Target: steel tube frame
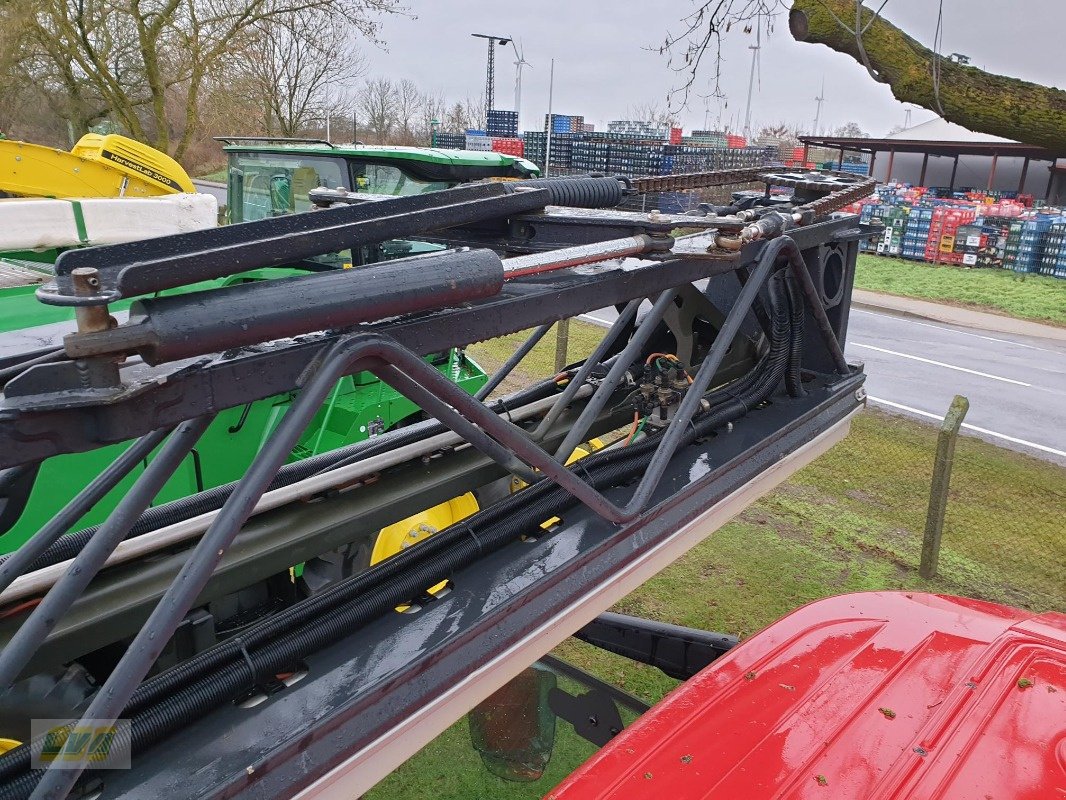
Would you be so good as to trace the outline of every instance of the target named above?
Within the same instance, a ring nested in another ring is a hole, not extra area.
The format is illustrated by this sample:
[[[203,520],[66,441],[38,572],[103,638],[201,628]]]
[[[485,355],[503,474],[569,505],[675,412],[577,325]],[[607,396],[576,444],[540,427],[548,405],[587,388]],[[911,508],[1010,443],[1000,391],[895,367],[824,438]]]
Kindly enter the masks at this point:
[[[474,399],[483,400],[491,394],[536,345],[552,327],[554,323],[548,323],[538,327],[526,340],[494,373],[485,385],[474,394]]]
[[[590,355],[585,360],[531,436],[534,441],[540,441],[561,413],[574,399],[581,386],[585,384],[592,370],[603,358],[607,350],[617,339],[622,330],[632,322],[644,298],[637,298],[629,302]]]
[[[352,482],[373,473],[462,444],[463,438],[451,431],[374,455],[369,455],[344,466],[318,473],[295,483],[265,492],[253,510],[253,516]],[[105,568],[130,561],[199,536],[206,530],[219,513],[215,510],[158,529],[150,533],[124,540],[104,564]],[[48,590],[71,565],[72,558],[25,575],[0,594],[0,604],[11,603]],[[545,411],[556,398],[550,397],[505,412],[511,421],[522,421]],[[584,386],[576,393],[580,399],[591,395],[592,387]]]
[[[181,424],[112,512],[104,523],[75,559],[67,573],[57,581],[0,653],[0,694],[8,689],[54,627],[99,571],[104,563],[200,438],[214,415],[206,415]]]
[[[310,371],[304,388],[228,500],[84,714],[84,719],[115,720],[203,589],[217,565],[336,381],[359,363],[421,407],[436,409],[438,420],[456,432],[478,430],[472,443],[481,450],[489,436],[510,450],[503,465],[509,467],[514,456],[531,465],[605,519],[618,524],[636,519],[653,493],[737,332],[780,255],[786,255],[793,270],[799,273],[816,318],[825,323],[829,345],[839,347],[817,298],[796,244],[790,237],[781,237],[764,246],[758,266],[739,295],[676,414],[665,433],[630,501],[620,508],[529,439],[526,432],[496,415],[421,359],[390,338],[376,333],[356,334],[339,341],[322,361]],[[33,795],[34,800],[61,800],[74,785],[85,765],[84,759],[71,769],[48,769]],[[634,335],[634,341],[653,328],[648,319],[663,312],[676,290],[671,288],[660,295],[651,314]],[[490,446],[484,454],[498,461],[501,449]],[[624,354],[615,364],[629,367]],[[602,385],[589,404],[599,395],[606,400]],[[848,371],[841,352],[844,375]]]
[[[422,410],[439,419],[450,417],[454,422],[449,427],[473,446],[511,472],[529,483],[538,481],[540,477],[517,459],[512,453],[463,416],[455,416],[455,410],[449,405],[430,393],[420,393],[418,384],[396,367],[386,362],[371,370],[380,378],[407,397],[419,393],[422,398],[418,405]]]
[[[642,351],[649,338],[675,297],[677,289],[668,289],[660,294],[649,313],[643,320],[575,422],[555,453],[556,458],[565,461],[584,437],[592,422],[600,413],[619,382],[630,368],[633,362]]]
[[[140,438],[102,471],[53,517],[28,540],[0,564],[0,596],[19,577],[23,575],[42,554],[64,534],[140,462],[169,434],[169,430],[159,429]]]

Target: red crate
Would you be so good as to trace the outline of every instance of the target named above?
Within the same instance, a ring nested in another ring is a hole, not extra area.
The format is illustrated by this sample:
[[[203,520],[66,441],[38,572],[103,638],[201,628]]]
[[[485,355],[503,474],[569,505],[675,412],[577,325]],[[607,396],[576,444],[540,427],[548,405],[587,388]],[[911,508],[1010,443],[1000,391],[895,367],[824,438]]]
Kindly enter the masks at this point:
[[[520,157],[524,155],[524,141],[516,138],[494,138],[492,141],[492,150],[501,153]]]

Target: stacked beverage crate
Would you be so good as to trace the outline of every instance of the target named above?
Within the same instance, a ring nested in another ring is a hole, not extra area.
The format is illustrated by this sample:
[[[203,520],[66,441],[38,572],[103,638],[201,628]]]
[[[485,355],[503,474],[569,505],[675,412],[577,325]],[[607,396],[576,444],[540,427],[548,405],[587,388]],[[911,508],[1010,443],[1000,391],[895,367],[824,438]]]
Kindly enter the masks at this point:
[[[610,146],[608,153],[608,171],[619,174],[634,176],[659,175],[663,173],[663,144],[656,145],[635,143],[636,144],[614,144]]]
[[[474,132],[468,131],[465,138],[465,149],[473,151],[483,151],[487,152],[492,150],[492,140],[481,132]]]
[[[518,130],[518,113],[513,111],[493,109],[488,111],[486,132],[491,138],[512,139],[517,138]]]
[[[435,146],[447,149],[465,149],[466,139],[465,135],[461,134],[442,132],[435,133],[434,142]]]
[[[1041,274],[1062,278],[1066,278],[1066,222],[1054,222],[1049,227],[1044,239],[1044,249],[1039,268]]]
[[[635,135],[648,138],[663,139],[669,139],[670,125],[666,123],[658,123],[636,120],[615,120],[608,122],[607,128],[609,133],[619,133]]]
[[[1016,272],[1037,272],[1042,262],[1046,234],[1050,231],[1051,225],[1066,220],[1061,216],[1039,214],[1034,217],[1014,220],[1010,225],[1005,249],[1004,266]]]
[[[524,145],[524,157],[533,162],[542,168],[544,165],[547,134],[541,131],[527,131],[522,134],[522,138]]]
[[[876,252],[885,255],[900,255],[902,246],[904,232],[909,214],[911,209],[906,206],[882,206],[882,212],[880,216],[885,228],[880,241],[876,243]]]
[[[571,117],[567,115],[552,114],[548,116],[546,113],[544,129],[546,131],[551,130],[553,134],[564,134],[572,132],[572,126]]]
[[[962,262],[962,254],[953,251],[958,227],[971,222],[975,219],[976,213],[973,207],[945,206],[934,207],[931,221],[929,238],[925,252],[925,260],[929,262],[955,264]]]
[[[524,156],[524,144],[522,140],[517,138],[491,138],[492,151],[515,156],[520,157]]]
[[[836,170],[864,176],[869,175],[869,164],[865,162],[845,162],[834,166]]]
[[[993,215],[983,217],[982,226],[985,236],[985,242],[977,252],[976,267],[1002,268],[1004,263],[1006,244],[1012,217],[997,216]]]
[[[923,260],[928,241],[933,212],[933,208],[928,206],[916,206],[911,208],[903,234],[900,250],[901,257],[914,260]]]
[[[557,134],[553,132],[551,139],[550,160],[549,166],[553,169],[571,169],[571,164],[572,148],[575,135],[567,133],[559,133]]]
[[[960,264],[970,267],[978,267],[978,254],[987,247],[988,235],[983,225],[979,224],[975,220],[974,224],[960,225],[957,229],[954,243],[953,252],[962,256]]]
[[[571,168],[591,172],[606,172],[608,169],[609,153],[612,146],[610,142],[599,140],[589,140],[587,136],[585,140],[573,142],[571,149]]]
[[[690,145],[702,145],[721,148],[725,148],[727,143],[725,134],[719,131],[712,131],[694,130],[690,136],[686,137],[682,137],[682,144]]]

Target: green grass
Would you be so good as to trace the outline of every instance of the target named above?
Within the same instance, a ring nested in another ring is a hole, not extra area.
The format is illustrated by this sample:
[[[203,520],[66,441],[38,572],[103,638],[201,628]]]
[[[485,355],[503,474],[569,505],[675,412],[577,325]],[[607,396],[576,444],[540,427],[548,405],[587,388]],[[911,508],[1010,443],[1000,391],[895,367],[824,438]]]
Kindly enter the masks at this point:
[[[548,332],[497,390],[493,396],[508,394],[537,380],[551,375],[554,369],[556,346],[556,329]],[[484,369],[491,374],[523,343],[531,332],[526,331],[468,346],[467,350]],[[607,331],[603,327],[575,320],[570,321],[566,363],[573,363],[588,356]]]
[[[932,264],[860,253],[858,258],[855,283],[856,288],[945,303],[997,313],[1019,318],[1066,326],[1066,280],[1035,274],[1023,274],[1001,269],[969,269],[957,266]]]
[[[856,591],[911,589],[965,595],[1039,610],[1066,609],[1066,537],[1061,520],[1066,503],[1066,469],[965,436],[958,441],[938,577],[926,582],[917,573],[937,428],[904,418],[869,409],[854,421],[850,436],[618,604],[616,610],[678,624],[748,636],[801,605],[827,596]],[[486,773],[471,747],[465,719],[450,728],[365,797],[369,798],[539,798],[589,754],[565,724],[559,724],[556,753],[543,780],[529,784],[507,783]],[[570,639],[555,651],[559,656],[651,703],[678,684],[658,671]],[[513,387],[552,370],[555,334],[549,333],[513,378]],[[482,364],[491,369],[500,364],[525,336],[518,334],[470,348]],[[604,329],[572,322],[570,361],[589,353]]]
[[[196,176],[196,178],[205,181],[226,182],[228,175],[226,167],[222,167],[214,171]]]

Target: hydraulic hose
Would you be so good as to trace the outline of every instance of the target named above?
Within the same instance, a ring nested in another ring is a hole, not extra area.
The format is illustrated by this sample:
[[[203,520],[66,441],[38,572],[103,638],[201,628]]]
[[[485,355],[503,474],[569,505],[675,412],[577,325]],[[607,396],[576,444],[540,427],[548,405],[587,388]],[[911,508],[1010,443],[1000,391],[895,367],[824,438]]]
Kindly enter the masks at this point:
[[[433,419],[389,432],[383,435],[285,465],[268,488],[272,490],[290,485],[313,475],[445,432],[447,428]],[[132,527],[126,539],[133,538],[205,513],[220,509],[237,485],[237,480],[198,493],[147,509]],[[76,532],[64,535],[42,553],[31,565],[28,571],[38,570],[75,557],[101,526],[93,525]],[[558,390],[553,382],[548,380],[490,404],[490,408],[498,413],[545,397]],[[11,555],[0,556],[0,564],[7,560]]]
[[[789,365],[786,374],[786,389],[791,397],[801,397],[807,394],[802,384],[800,356],[802,350],[804,333],[803,325],[805,313],[802,294],[793,277],[789,276],[787,280],[787,294],[791,315],[791,333]]]
[[[223,704],[234,700],[254,685],[341,638],[483,556],[502,548],[550,517],[563,514],[578,501],[551,481],[541,481],[484,509],[420,544],[274,615],[234,638],[225,641],[140,685],[123,713],[132,718],[131,751],[137,753]],[[713,406],[690,425],[681,442],[682,447],[741,417],[770,397],[793,365],[791,315],[780,273],[767,283],[771,321],[770,348],[750,373],[732,384],[706,396]],[[589,455],[574,466],[599,490],[626,483],[642,473],[659,443],[655,434],[627,448]],[[25,800],[39,781],[44,771],[29,771],[29,747],[24,745],[0,757],[0,800]]]

